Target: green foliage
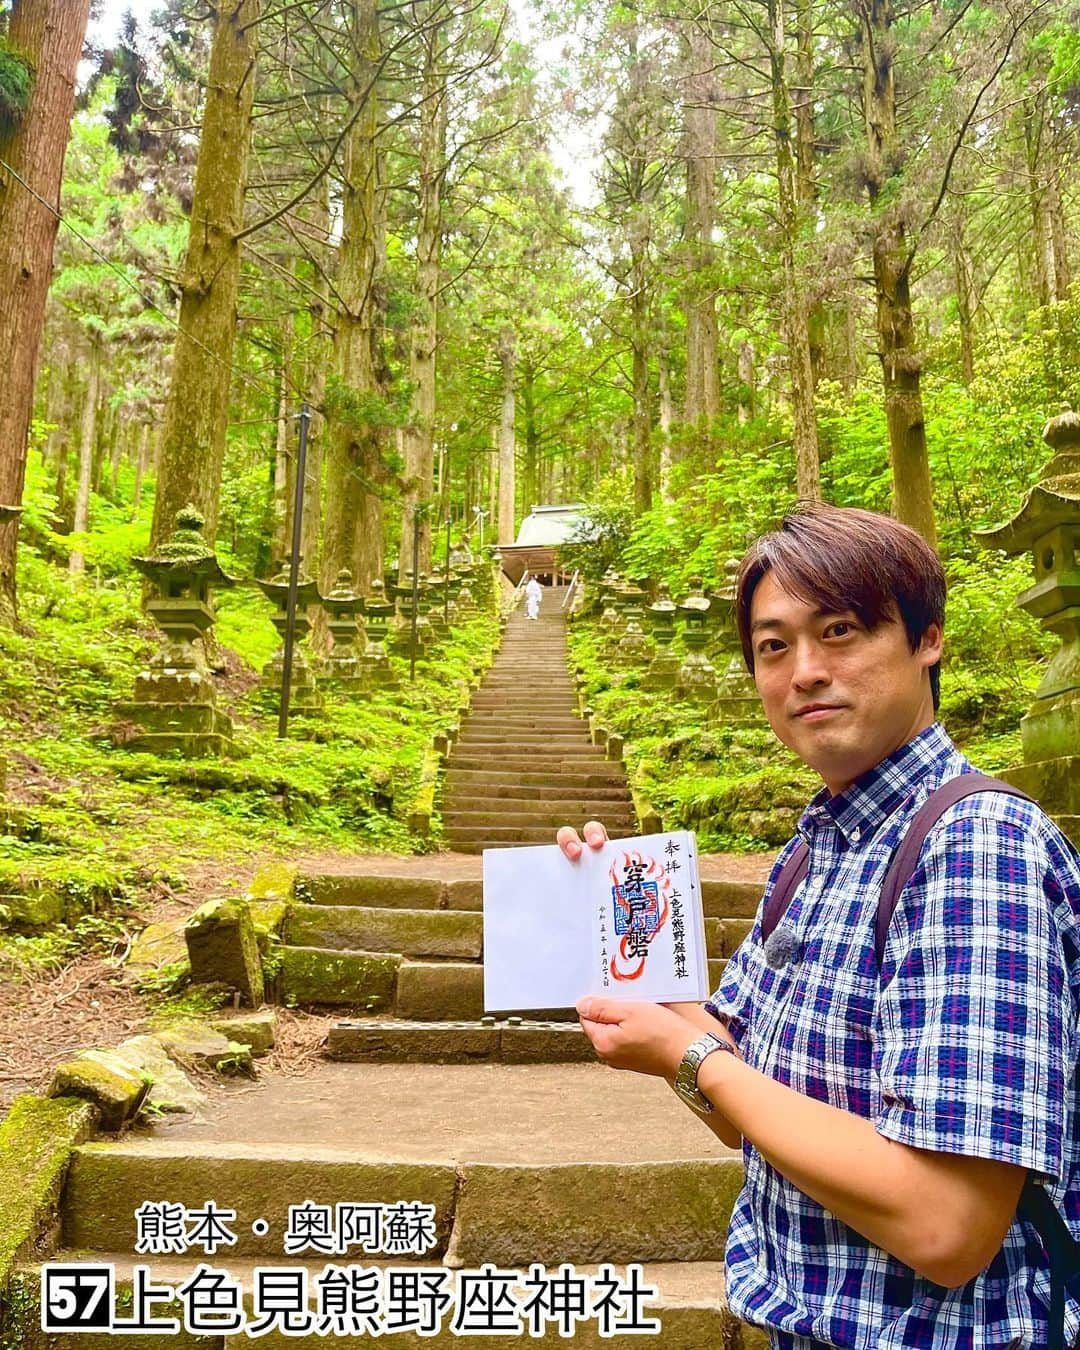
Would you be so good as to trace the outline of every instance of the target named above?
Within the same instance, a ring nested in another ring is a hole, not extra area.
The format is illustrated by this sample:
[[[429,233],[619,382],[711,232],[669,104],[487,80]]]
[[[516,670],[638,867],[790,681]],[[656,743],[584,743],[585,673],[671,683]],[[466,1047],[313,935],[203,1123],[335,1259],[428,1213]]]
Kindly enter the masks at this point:
[[[0,137],[10,136],[18,128],[29,105],[33,79],[33,72],[28,62],[8,47],[0,36]]]

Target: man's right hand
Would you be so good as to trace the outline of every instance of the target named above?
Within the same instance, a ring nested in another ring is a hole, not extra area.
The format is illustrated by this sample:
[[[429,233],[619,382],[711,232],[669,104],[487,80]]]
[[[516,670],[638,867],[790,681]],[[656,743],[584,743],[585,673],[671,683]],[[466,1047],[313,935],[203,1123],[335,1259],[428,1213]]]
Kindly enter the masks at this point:
[[[598,821],[588,821],[581,830],[585,845],[576,830],[570,826],[562,826],[557,831],[556,842],[569,860],[574,861],[581,857],[584,845],[598,851],[608,839],[608,834],[604,825]]]

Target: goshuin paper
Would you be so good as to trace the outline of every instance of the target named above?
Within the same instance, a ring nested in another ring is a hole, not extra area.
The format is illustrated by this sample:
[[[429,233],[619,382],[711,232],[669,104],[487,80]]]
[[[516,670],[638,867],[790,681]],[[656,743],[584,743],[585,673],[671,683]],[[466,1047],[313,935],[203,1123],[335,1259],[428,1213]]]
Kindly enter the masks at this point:
[[[535,1010],[569,1007],[588,994],[657,1002],[704,1000],[710,992],[695,838],[690,832],[670,832],[608,842],[600,851],[586,847],[581,858],[571,863],[556,845],[485,850],[483,857],[484,903],[484,999],[486,1011]]]

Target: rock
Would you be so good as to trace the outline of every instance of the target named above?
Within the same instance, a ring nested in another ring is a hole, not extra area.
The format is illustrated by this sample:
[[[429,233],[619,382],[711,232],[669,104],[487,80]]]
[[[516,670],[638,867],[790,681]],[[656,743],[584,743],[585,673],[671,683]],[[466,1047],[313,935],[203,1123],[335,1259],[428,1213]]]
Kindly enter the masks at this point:
[[[253,1056],[258,1057],[265,1055],[274,1047],[276,1036],[276,1015],[272,1007],[249,1012],[243,1012],[215,1018],[210,1023],[211,1028],[233,1042],[248,1046]]]
[[[283,863],[274,863],[260,868],[251,882],[246,898],[250,901],[289,901],[293,895],[293,887],[296,876],[296,867]]]
[[[111,1052],[92,1050],[57,1067],[47,1091],[47,1097],[77,1097],[88,1101],[98,1109],[101,1129],[117,1133],[133,1120],[148,1094],[151,1084],[146,1074]]]
[[[257,1007],[262,1003],[264,992],[263,978],[254,926],[247,904],[234,900],[220,899],[205,904],[191,916],[184,928],[194,983],[224,983],[240,991],[242,997],[250,1006]]]
[[[211,1027],[201,1022],[183,1022],[156,1033],[156,1037],[171,1058],[183,1067],[201,1068],[228,1075],[255,1076],[251,1050],[247,1045],[232,1041]]]
[[[168,965],[188,964],[188,955],[184,932],[185,918],[180,918],[169,922],[151,924],[143,929],[133,941],[126,963],[127,970],[134,974],[153,973]]]
[[[178,1065],[174,1063],[158,1037],[151,1035],[141,1035],[127,1039],[115,1048],[115,1055],[136,1068],[144,1071],[152,1077],[152,1085],[144,1106],[165,1113],[189,1112],[196,1113],[207,1103],[207,1098],[188,1078]]]
[[[84,1100],[48,1100],[32,1094],[17,1096],[0,1127],[0,1288],[6,1285],[14,1261],[30,1251],[41,1233],[56,1223],[56,1211],[71,1149],[91,1137],[94,1121],[94,1108]]]
[[[395,983],[401,959],[396,955],[338,951],[316,948],[286,946],[281,949],[282,964],[279,976],[279,987],[282,999],[289,1004],[349,1004],[374,1012],[388,1011],[393,1002]]]

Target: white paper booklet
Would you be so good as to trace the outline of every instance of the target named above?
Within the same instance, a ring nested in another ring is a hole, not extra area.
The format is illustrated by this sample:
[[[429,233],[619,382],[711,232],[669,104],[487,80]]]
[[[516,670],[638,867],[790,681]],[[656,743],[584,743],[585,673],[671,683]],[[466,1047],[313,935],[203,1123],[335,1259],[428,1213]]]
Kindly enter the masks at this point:
[[[691,832],[670,832],[608,842],[600,851],[585,848],[581,858],[571,863],[556,845],[485,850],[483,855],[484,927],[484,998],[486,1011],[533,1010],[570,1007],[587,994],[656,1002],[705,1000],[709,993],[707,957],[695,837]]]

